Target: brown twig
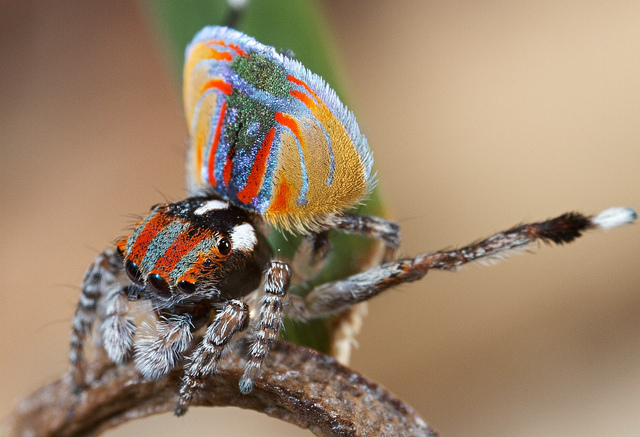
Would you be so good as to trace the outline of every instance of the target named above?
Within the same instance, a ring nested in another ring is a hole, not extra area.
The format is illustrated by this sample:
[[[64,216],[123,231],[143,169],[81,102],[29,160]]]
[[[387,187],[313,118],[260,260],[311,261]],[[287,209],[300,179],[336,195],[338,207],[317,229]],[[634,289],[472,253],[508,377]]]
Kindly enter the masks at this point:
[[[338,363],[332,358],[303,347],[279,341],[274,346],[252,393],[246,396],[239,393],[238,384],[244,365],[244,354],[231,352],[223,360],[218,374],[210,380],[194,400],[193,405],[212,406],[233,406],[255,410],[308,429],[320,436],[354,436],[405,435],[409,436],[438,435],[412,409],[381,387]],[[116,367],[104,358],[89,364],[88,374],[93,382],[81,395],[73,395],[70,378],[66,376],[40,389],[20,402],[7,420],[12,435],[63,436],[97,435],[104,431],[127,421],[172,410],[178,391],[180,372],[176,371],[159,381],[152,381],[142,378],[132,365]]]

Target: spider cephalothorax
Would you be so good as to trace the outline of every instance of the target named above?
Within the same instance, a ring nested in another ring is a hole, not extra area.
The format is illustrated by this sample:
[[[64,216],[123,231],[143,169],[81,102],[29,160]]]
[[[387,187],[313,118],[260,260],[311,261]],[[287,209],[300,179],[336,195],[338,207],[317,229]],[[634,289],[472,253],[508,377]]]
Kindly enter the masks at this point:
[[[123,258],[126,272],[132,282],[144,289],[148,297],[165,307],[178,303],[193,302],[205,299],[223,301],[229,299],[243,297],[257,288],[270,257],[268,244],[257,230],[246,212],[221,200],[200,197],[188,199],[180,202],[155,206],[147,217],[139,223],[128,237],[115,243]]]

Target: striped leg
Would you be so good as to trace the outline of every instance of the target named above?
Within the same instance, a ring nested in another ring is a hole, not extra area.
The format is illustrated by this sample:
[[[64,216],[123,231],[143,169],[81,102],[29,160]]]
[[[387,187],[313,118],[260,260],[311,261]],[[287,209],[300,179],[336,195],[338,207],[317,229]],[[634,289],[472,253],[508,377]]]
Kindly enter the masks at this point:
[[[85,367],[84,350],[85,342],[97,317],[97,309],[100,301],[106,293],[118,294],[121,288],[120,281],[123,272],[122,261],[119,255],[111,248],[96,257],[86,273],[83,281],[81,295],[73,318],[69,357],[71,365],[70,372],[73,383],[78,390],[85,385]]]
[[[213,322],[208,328],[201,342],[193,353],[187,366],[180,391],[180,397],[175,406],[175,414],[179,416],[185,414],[194,395],[204,384],[207,378],[214,374],[222,354],[232,339],[233,335],[245,329],[249,318],[249,310],[247,305],[237,300],[230,300],[216,316]]]
[[[468,263],[478,261],[504,258],[510,251],[527,249],[534,241],[539,240],[548,243],[562,244],[570,242],[580,236],[582,232],[593,229],[614,227],[635,221],[637,213],[629,208],[611,208],[594,217],[585,216],[579,213],[568,213],[546,221],[518,226],[462,248],[419,255],[415,257],[387,263],[339,281],[324,284],[315,288],[304,300],[293,297],[287,313],[290,317],[305,319],[323,317],[338,313],[359,302],[365,301],[394,286],[420,279],[431,269],[454,271]]]
[[[277,338],[282,322],[282,316],[285,296],[289,285],[291,274],[289,266],[285,263],[277,261],[272,261],[265,275],[265,286],[264,295],[260,303],[260,311],[252,344],[249,349],[249,360],[246,365],[244,372],[239,384],[241,392],[245,394],[250,393],[253,388],[253,382],[259,371],[264,358],[268,355],[271,345]]]

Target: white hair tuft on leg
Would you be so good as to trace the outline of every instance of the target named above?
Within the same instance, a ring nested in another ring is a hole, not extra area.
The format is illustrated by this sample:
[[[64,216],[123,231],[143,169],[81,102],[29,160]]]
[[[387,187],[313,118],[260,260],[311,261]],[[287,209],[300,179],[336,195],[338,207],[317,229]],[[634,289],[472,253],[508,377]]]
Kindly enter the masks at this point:
[[[591,221],[596,226],[605,229],[607,229],[627,224],[633,223],[637,218],[637,213],[633,208],[625,207],[613,207],[615,208],[610,208],[593,217]]]

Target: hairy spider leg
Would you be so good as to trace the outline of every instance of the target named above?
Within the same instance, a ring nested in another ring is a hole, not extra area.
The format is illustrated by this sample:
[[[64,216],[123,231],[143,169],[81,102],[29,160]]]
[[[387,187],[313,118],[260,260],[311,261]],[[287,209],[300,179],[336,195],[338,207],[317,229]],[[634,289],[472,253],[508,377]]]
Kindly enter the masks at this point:
[[[242,331],[247,327],[249,319],[249,310],[247,305],[237,299],[227,302],[208,329],[203,339],[190,358],[185,373],[180,391],[180,396],[175,406],[175,413],[179,416],[185,414],[194,396],[204,385],[207,379],[215,374],[220,358],[231,342],[234,335]],[[259,372],[262,362],[268,354],[272,344],[276,341],[282,322],[284,301],[289,284],[291,274],[288,264],[278,261],[272,261],[269,266],[265,275],[264,295],[260,302],[260,311],[252,337],[252,343],[249,349],[249,358],[239,385],[241,392],[248,393],[252,391],[254,379]]]
[[[253,341],[249,349],[249,358],[239,383],[240,391],[245,394],[252,391],[254,379],[259,372],[261,365],[268,353],[273,342],[277,340],[278,334],[282,324],[284,301],[290,283],[291,271],[287,263],[272,260],[265,276],[264,295],[260,302],[260,310],[253,336]]]
[[[136,327],[132,319],[127,316],[128,312],[128,303],[131,298],[131,291],[136,286],[115,286],[106,291],[102,299],[104,303],[100,317],[103,321],[98,328],[97,340],[102,346],[111,360],[117,364],[124,364],[130,359],[132,350],[134,335],[136,331]]]
[[[374,239],[379,240],[385,245],[386,251],[385,258],[392,257],[400,243],[400,233],[398,224],[392,221],[379,217],[375,216],[347,214],[341,214],[333,218],[330,223],[332,228],[347,233],[352,233],[359,234]]]
[[[470,262],[502,258],[511,251],[527,249],[535,240],[559,244],[571,242],[584,231],[596,228],[609,228],[633,222],[637,217],[631,208],[611,208],[594,217],[571,212],[543,222],[520,225],[459,249],[430,253],[386,263],[342,280],[320,285],[304,298],[286,294],[292,274],[289,265],[280,261],[267,261],[263,296],[257,320],[253,325],[248,360],[239,385],[243,393],[250,392],[262,364],[279,332],[284,313],[293,319],[312,319],[339,313],[360,302],[365,301],[394,286],[422,278],[431,269],[454,271]],[[97,318],[103,319],[96,337],[112,361],[122,363],[130,357],[135,329],[133,322],[127,316],[127,301],[140,298],[155,299],[146,288],[138,283],[139,270],[125,271],[123,255],[113,250],[107,250],[96,258],[86,274],[78,307],[74,317],[70,356],[72,377],[78,387],[84,384],[84,342]],[[205,323],[208,304],[203,300],[201,309],[181,306],[157,308],[158,319],[155,335],[151,337],[138,336],[135,343],[137,367],[146,378],[159,378],[178,365],[184,353],[192,345],[192,331]],[[185,368],[185,375],[175,413],[184,414],[197,391],[216,370],[220,358],[235,336],[249,325],[249,310],[244,301],[230,297],[217,312],[202,341],[193,352]],[[324,247],[329,229],[360,234],[383,241],[391,253],[398,246],[399,232],[395,223],[376,217],[341,214],[316,232],[305,237],[315,247]],[[207,199],[189,199],[177,205],[195,208],[196,215],[217,211],[224,215],[226,208]]]
[[[241,393],[248,393],[252,391],[255,379],[259,373],[262,363],[267,356],[272,344],[276,341],[281,327],[285,300],[291,277],[290,265],[280,261],[271,261],[265,274],[264,295],[260,301],[258,318],[254,325],[249,352],[249,358],[239,385]],[[239,311],[240,302],[234,304],[227,304],[209,328],[203,340],[190,358],[190,363],[187,367],[180,392],[180,397],[175,407],[175,414],[180,415],[185,413],[195,394],[203,385],[208,377],[214,374],[222,354],[232,340],[233,335],[245,329],[248,318],[248,312]],[[399,241],[398,227],[395,223],[371,216],[342,215],[332,223],[332,228],[383,240],[387,246],[395,250]],[[314,253],[321,251],[326,255],[327,250],[319,250],[318,247],[324,247],[324,243],[315,243],[319,240],[325,241],[328,228],[305,236],[305,240],[312,241]]]
[[[220,358],[235,334],[244,330],[247,326],[249,318],[249,307],[241,301],[233,299],[227,302],[222,309],[216,316],[213,322],[208,328],[202,340],[189,359],[189,364],[187,365],[180,390],[180,395],[174,409],[176,416],[184,415],[196,392],[203,387],[208,378],[215,374]]]
[[[70,372],[74,384],[77,389],[82,388],[85,384],[85,366],[84,349],[86,340],[98,318],[103,321],[98,330],[96,337],[96,342],[105,349],[111,360],[117,363],[122,363],[128,358],[135,329],[131,320],[126,317],[127,308],[126,301],[130,291],[130,284],[125,275],[122,264],[122,258],[111,248],[96,257],[87,271],[83,280],[81,295],[73,318],[69,357],[71,365]],[[100,306],[100,314],[97,313]]]
[[[135,364],[138,371],[146,377],[152,379],[158,379],[162,377],[179,364],[185,351],[190,347],[193,338],[192,333],[194,328],[191,313],[160,315],[153,328],[143,321],[143,325],[150,334],[138,336],[135,343]]]
[[[289,297],[292,301],[288,308],[287,315],[294,319],[308,319],[324,317],[342,312],[354,304],[365,301],[392,287],[420,279],[431,269],[454,271],[471,262],[503,259],[512,251],[528,249],[534,241],[539,240],[549,244],[553,243],[560,244],[568,243],[581,236],[584,231],[600,228],[609,228],[633,222],[637,217],[635,211],[629,208],[612,208],[594,216],[588,216],[578,213],[567,213],[552,219],[535,223],[519,225],[459,249],[434,252],[383,264],[345,279],[320,285],[311,291],[304,299],[294,296]]]

